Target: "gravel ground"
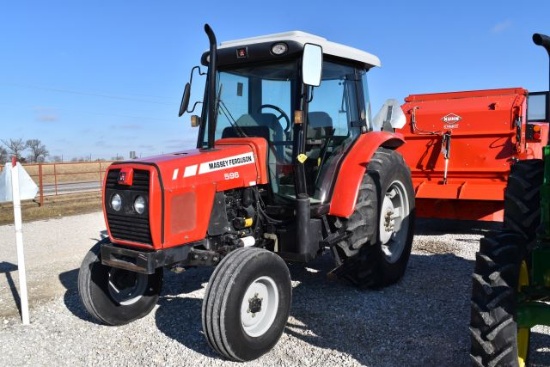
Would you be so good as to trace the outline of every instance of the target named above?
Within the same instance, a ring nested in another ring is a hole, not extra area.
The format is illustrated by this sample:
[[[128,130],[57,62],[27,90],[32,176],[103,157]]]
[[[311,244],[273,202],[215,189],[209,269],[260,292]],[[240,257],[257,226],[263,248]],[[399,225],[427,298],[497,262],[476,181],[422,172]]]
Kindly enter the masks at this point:
[[[23,230],[30,304],[30,325],[22,326],[16,305],[18,284],[13,226],[0,226],[0,366],[91,366],[100,365],[123,366],[143,365],[154,366],[461,366],[469,366],[469,303],[473,263],[480,236],[496,226],[438,221],[418,221],[412,256],[404,279],[395,285],[379,291],[360,291],[349,285],[327,279],[326,274],[331,268],[332,260],[328,254],[303,267],[291,266],[293,285],[293,301],[290,318],[282,338],[273,350],[256,361],[245,363],[233,363],[222,359],[211,350],[203,336],[200,317],[202,297],[212,269],[193,269],[178,275],[167,272],[163,292],[156,308],[146,317],[131,324],[120,327],[101,326],[93,322],[80,304],[76,289],[78,268],[86,252],[101,236],[104,226],[101,212],[23,224]],[[532,361],[535,366],[550,365],[550,332],[548,328],[536,327],[532,340]]]

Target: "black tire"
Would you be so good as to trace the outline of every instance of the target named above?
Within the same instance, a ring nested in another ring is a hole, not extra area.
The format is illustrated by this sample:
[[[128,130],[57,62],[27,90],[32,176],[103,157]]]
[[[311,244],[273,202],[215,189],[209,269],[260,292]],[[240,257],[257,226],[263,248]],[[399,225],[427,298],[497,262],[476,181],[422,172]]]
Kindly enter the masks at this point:
[[[503,232],[491,237],[481,238],[480,250],[476,255],[475,271],[473,276],[471,306],[470,334],[471,338],[471,359],[474,366],[519,366],[519,354],[526,363],[528,357],[529,329],[521,329],[522,337],[518,342],[518,327],[516,321],[518,302],[518,289],[521,264],[524,263],[523,279],[527,278],[527,269],[525,261],[525,252],[521,244],[525,241],[520,234],[512,232]],[[518,343],[522,346],[521,353],[518,353]]]
[[[503,229],[507,230],[511,230],[523,236],[529,242],[535,238],[536,230],[540,223],[540,188],[542,187],[544,172],[544,162],[540,159],[527,160],[519,161],[512,165],[505,192]]]
[[[291,282],[288,267],[280,257],[266,250],[257,248],[242,248],[229,253],[216,268],[211,277],[205,293],[202,308],[202,321],[204,334],[211,347],[221,355],[233,361],[249,361],[259,357],[272,349],[281,337],[289,315],[291,300]]]
[[[122,325],[143,317],[150,313],[156,304],[162,288],[163,272],[162,268],[158,269],[155,274],[147,275],[110,267],[102,264],[100,252],[102,243],[109,243],[107,238],[92,247],[83,260],[78,277],[78,290],[81,301],[89,314],[99,322],[108,325]]]
[[[347,220],[343,220],[343,228],[351,235],[348,239],[339,243],[339,250],[342,254],[343,264],[335,273],[349,280],[360,287],[382,287],[395,283],[403,276],[411,253],[415,215],[415,207],[414,194],[410,171],[400,154],[395,151],[384,148],[379,148],[374,155],[368,165],[367,170],[361,184],[353,214]],[[392,214],[397,217],[391,218]]]

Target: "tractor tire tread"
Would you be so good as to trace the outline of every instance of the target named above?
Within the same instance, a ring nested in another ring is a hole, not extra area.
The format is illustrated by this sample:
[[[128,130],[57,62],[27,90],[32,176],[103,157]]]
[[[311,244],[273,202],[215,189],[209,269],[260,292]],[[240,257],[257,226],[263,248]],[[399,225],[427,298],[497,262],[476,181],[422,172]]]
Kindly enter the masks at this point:
[[[513,365],[517,362],[517,347],[516,343],[517,327],[514,317],[517,310],[517,303],[516,292],[519,276],[519,265],[521,258],[517,244],[522,242],[523,238],[519,234],[504,232],[493,237],[486,237],[481,239],[480,253],[476,254],[476,263],[472,281],[471,317],[470,322],[471,360],[474,365],[490,366]]]

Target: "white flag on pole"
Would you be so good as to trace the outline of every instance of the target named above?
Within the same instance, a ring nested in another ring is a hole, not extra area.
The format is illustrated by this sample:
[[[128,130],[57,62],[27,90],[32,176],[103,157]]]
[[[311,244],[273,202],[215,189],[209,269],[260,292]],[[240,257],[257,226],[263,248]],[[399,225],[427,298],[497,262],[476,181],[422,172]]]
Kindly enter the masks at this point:
[[[16,167],[18,171],[19,179],[19,183],[20,199],[23,200],[34,199],[38,192],[38,187],[20,163],[16,162]],[[13,200],[12,191],[12,162],[6,163],[5,167],[0,174],[0,202],[10,202]]]

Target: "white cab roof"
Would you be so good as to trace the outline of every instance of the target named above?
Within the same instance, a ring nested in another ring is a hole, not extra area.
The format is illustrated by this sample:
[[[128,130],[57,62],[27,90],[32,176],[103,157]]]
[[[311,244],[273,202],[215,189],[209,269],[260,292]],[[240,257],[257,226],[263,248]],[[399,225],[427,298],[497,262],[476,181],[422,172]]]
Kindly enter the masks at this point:
[[[320,45],[323,49],[323,53],[346,59],[350,59],[371,66],[380,66],[381,62],[377,56],[355,48],[332,42],[322,37],[300,31],[292,31],[288,32],[274,34],[243,39],[222,42],[219,48],[234,47],[266,42],[289,41],[294,41],[303,45],[309,43]]]

